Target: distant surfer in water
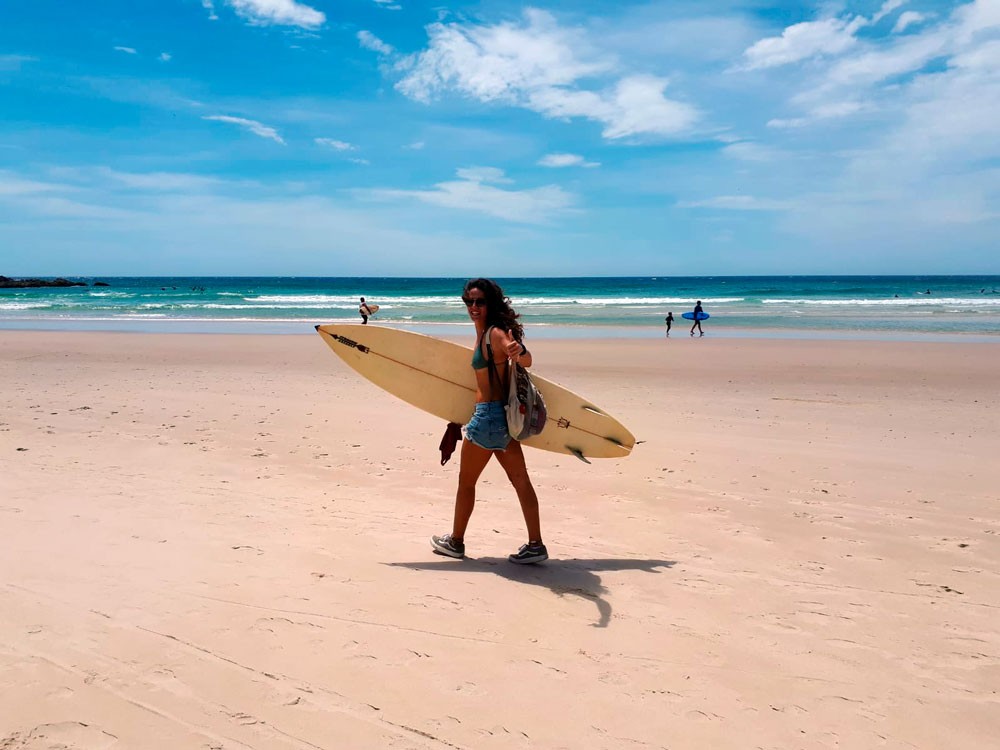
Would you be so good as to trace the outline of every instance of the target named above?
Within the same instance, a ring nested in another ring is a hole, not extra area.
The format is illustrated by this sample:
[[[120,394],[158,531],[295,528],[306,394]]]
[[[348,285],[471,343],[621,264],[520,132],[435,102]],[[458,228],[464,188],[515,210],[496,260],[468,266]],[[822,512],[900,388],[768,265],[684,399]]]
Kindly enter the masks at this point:
[[[367,324],[369,317],[373,314],[370,308],[367,304],[364,297],[360,297],[360,303],[359,312],[362,318],[362,323]]]
[[[476,331],[476,346],[471,363],[477,384],[475,412],[465,428],[460,457],[460,471],[451,533],[432,537],[431,544],[436,553],[455,558],[465,557],[464,536],[475,505],[477,481],[492,456],[496,457],[516,491],[527,528],[528,542],[508,558],[510,562],[524,564],[541,562],[549,558],[542,540],[538,500],[527,471],[521,444],[509,435],[504,407],[509,360],[529,368],[533,357],[522,343],[523,329],[500,286],[488,279],[478,278],[465,283],[462,298]]]
[[[703,313],[702,302],[698,300],[693,311],[694,322],[691,329],[690,335],[694,336],[695,327],[698,329],[700,336],[704,336],[701,323],[701,316]]]

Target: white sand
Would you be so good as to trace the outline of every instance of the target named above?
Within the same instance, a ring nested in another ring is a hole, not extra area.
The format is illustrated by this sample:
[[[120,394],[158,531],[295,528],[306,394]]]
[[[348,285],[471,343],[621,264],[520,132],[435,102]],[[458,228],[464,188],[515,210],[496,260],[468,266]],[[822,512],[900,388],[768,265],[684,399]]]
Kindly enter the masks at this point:
[[[525,539],[516,499],[496,464],[486,469],[462,562],[434,556],[426,538],[449,529],[458,457],[442,469],[436,447],[445,426],[359,379],[314,336],[212,336],[1,332],[0,357],[0,748],[568,748],[988,748],[1000,737],[1000,424],[997,405],[1000,347],[989,344],[866,343],[709,340],[536,342],[537,371],[594,398],[645,440],[628,460],[593,463],[530,450],[528,463],[542,502],[545,537],[554,560],[539,567],[513,567],[504,558]]]

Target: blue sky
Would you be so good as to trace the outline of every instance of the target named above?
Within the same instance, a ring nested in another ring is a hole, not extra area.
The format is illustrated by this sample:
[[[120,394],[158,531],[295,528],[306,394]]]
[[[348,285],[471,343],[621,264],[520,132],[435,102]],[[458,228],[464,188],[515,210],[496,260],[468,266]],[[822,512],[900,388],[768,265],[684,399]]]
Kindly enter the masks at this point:
[[[1000,273],[1000,0],[825,2],[508,2],[425,3],[408,0],[34,0],[0,7],[0,273],[11,275],[663,275],[811,273]]]

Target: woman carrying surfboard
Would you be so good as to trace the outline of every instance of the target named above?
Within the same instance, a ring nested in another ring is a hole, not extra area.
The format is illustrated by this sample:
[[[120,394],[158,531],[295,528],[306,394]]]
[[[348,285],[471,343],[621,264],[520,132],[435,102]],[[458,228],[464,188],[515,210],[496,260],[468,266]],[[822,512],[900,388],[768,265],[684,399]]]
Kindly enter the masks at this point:
[[[431,537],[431,544],[436,553],[460,559],[465,555],[464,536],[475,505],[476,487],[479,477],[492,456],[496,457],[506,473],[518,497],[528,533],[528,542],[508,558],[511,562],[522,564],[542,562],[549,557],[542,541],[538,500],[527,471],[521,444],[509,436],[504,408],[509,360],[530,368],[533,358],[522,343],[523,329],[514,310],[499,285],[489,279],[477,278],[466,283],[462,297],[475,328],[477,344],[470,365],[474,370],[477,388],[475,412],[465,427],[460,457],[460,469],[452,533]]]

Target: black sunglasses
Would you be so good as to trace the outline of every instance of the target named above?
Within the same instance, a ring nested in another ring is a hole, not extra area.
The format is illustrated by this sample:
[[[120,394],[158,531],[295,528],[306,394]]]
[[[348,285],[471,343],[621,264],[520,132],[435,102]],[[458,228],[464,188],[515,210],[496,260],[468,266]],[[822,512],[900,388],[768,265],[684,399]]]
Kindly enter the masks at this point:
[[[462,300],[467,307],[484,307],[488,304],[485,298],[471,298],[463,296]]]

